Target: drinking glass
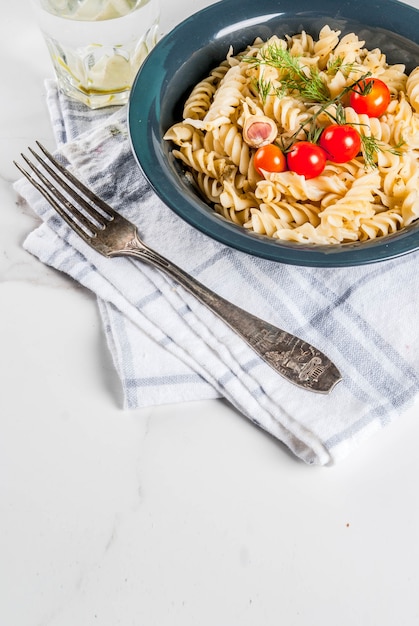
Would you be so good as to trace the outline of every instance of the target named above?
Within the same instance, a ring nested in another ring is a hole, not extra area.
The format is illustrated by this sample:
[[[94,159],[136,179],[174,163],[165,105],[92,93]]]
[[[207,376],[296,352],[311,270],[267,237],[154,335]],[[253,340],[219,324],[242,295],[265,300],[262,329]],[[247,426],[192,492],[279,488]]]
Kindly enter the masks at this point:
[[[125,104],[128,100],[130,89],[139,67],[158,39],[159,16],[159,0],[32,0],[37,19],[49,50],[59,86],[63,92],[94,109],[105,106]]]

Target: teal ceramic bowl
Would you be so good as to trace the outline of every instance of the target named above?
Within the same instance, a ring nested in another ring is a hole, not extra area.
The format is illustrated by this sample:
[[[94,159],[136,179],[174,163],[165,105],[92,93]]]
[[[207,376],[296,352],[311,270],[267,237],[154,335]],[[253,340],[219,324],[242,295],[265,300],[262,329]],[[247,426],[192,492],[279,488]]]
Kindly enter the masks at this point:
[[[170,143],[162,139],[165,132],[171,125],[180,120],[184,101],[194,85],[207,75],[225,57],[230,46],[237,52],[244,48],[258,36],[265,40],[274,34],[280,36],[297,33],[303,30],[315,36],[325,23],[346,33],[355,31],[369,49],[379,47],[386,55],[389,63],[404,63],[408,72],[419,64],[419,10],[394,0],[367,1],[305,0],[224,0],[196,13],[181,23],[158,43],[142,65],[133,86],[128,111],[130,138],[134,155],[141,169],[159,197],[177,214],[194,227],[219,242],[252,255],[279,262],[305,266],[334,267],[358,265],[387,260],[419,249],[419,222],[391,235],[366,242],[330,245],[309,245],[278,241],[268,237],[257,235],[220,217],[197,193],[183,173],[181,165],[172,156]]]

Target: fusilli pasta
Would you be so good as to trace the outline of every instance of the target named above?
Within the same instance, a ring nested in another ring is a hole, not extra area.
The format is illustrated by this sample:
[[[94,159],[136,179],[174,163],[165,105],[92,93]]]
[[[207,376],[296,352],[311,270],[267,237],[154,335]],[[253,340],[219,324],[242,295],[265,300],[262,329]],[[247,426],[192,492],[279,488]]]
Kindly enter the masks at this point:
[[[282,240],[319,244],[331,244],[367,240],[385,236],[409,225],[419,217],[419,66],[408,75],[403,64],[389,65],[383,52],[378,49],[368,50],[355,33],[344,35],[326,25],[320,31],[317,39],[305,32],[282,38],[274,36],[266,42],[257,40],[237,55],[230,49],[225,59],[193,89],[184,106],[183,119],[169,128],[164,137],[174,144],[173,155],[181,161],[206,199],[221,216],[253,232]],[[320,131],[339,117],[358,130],[359,135],[374,141],[373,163],[365,142],[359,156],[346,163],[327,163],[322,175],[309,179],[292,171],[258,173],[253,162],[255,150],[245,139],[243,130],[247,119],[252,116],[267,116],[277,128],[277,143],[282,146],[305,137],[309,123],[314,119]],[[282,70],[265,61],[271,46],[286,50],[298,60],[299,68],[308,75],[314,69],[331,98],[328,106],[306,101],[296,89],[284,88]],[[361,75],[370,75],[385,81],[391,93],[391,101],[385,113],[379,118],[357,113],[343,97]]]

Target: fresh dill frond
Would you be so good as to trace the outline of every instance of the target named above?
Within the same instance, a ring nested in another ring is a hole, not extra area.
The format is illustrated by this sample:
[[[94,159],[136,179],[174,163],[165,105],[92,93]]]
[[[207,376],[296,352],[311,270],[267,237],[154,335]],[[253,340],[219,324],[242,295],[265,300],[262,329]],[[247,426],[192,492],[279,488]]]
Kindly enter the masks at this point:
[[[300,90],[301,97],[305,100],[322,103],[330,101],[330,93],[328,88],[324,81],[322,80],[320,72],[315,68],[310,68],[309,75],[304,82],[304,86]]]
[[[336,123],[339,124],[346,124],[346,118],[345,109],[343,105],[340,101],[337,101],[335,105],[335,114],[334,118]],[[324,112],[328,113],[327,110]]]
[[[340,71],[345,77],[348,77],[350,73],[357,71],[363,71],[354,63],[344,63],[344,57],[337,57],[330,60],[327,64],[326,70],[328,74],[335,75]]]
[[[400,156],[402,153],[402,149],[401,151],[402,146],[406,144],[405,140],[401,139],[394,147],[388,149],[390,152],[391,153],[397,156]]]
[[[343,58],[341,57],[337,57],[333,59],[331,59],[327,62],[326,71],[330,74],[334,75],[339,71],[341,71],[343,64]]]
[[[283,69],[292,73],[296,76],[300,74],[302,70],[298,56],[292,55],[289,50],[274,43],[275,44],[270,44],[261,48],[259,52],[260,57],[255,61],[259,61],[262,63],[278,69]]]
[[[361,140],[362,150],[367,167],[373,169],[377,167],[376,158],[377,152],[379,151],[378,142],[374,137],[370,136],[361,135]]]
[[[261,48],[259,58],[252,57],[244,58],[245,61],[256,65],[266,65],[278,69],[280,73],[278,78],[281,83],[282,89],[291,92],[297,92],[304,101],[324,103],[330,99],[330,93],[317,68],[302,66],[299,56],[292,55],[289,50],[274,44]]]
[[[258,79],[257,84],[257,90],[262,101],[265,105],[266,100],[271,93],[275,93],[275,91],[270,80],[266,81],[262,77]]]
[[[396,146],[388,146],[378,140],[373,136],[369,136],[361,135],[362,150],[366,165],[370,168],[374,168],[378,166],[376,160],[378,152],[389,152],[396,156],[400,156],[401,152],[400,149],[404,142],[403,141],[399,142]]]

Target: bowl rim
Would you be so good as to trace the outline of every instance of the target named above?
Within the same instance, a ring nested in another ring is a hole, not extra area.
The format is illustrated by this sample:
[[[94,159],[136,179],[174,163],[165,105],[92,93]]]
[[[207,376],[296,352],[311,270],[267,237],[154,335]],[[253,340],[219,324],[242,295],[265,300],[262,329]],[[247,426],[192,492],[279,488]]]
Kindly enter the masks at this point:
[[[178,41],[187,41],[189,32],[198,32],[208,24],[216,21],[220,13],[229,15],[233,8],[248,9],[246,0],[237,5],[235,0],[221,0],[196,12],[181,22],[158,42],[146,58],[138,72],[132,87],[128,105],[128,130],[131,147],[136,162],[158,197],[172,210],[193,227],[224,245],[257,257],[288,264],[317,267],[340,267],[360,265],[392,259],[419,249],[419,221],[395,233],[366,241],[350,243],[319,245],[283,241],[249,231],[217,214],[203,199],[199,198],[182,175],[180,166],[171,155],[170,149],[162,150],[164,129],[160,128],[161,94],[167,86],[167,79],[163,70]],[[370,26],[384,29],[383,15],[391,8],[396,11],[401,27],[396,33],[417,45],[414,38],[405,36],[405,32],[413,36],[415,22],[419,26],[419,10],[398,0],[383,0],[375,5],[380,13],[377,18],[377,25]],[[299,11],[294,13],[308,19],[330,18],[325,7],[336,7],[333,0],[314,1],[300,0]],[[286,8],[294,6],[295,0],[264,0],[256,11],[259,18],[273,15],[278,19],[285,15]],[[344,7],[351,14],[365,6],[364,0],[339,3],[339,17],[345,17]],[[203,50],[213,42],[209,28],[207,39],[199,45],[197,41],[192,50]],[[310,6],[309,16],[305,9]]]

